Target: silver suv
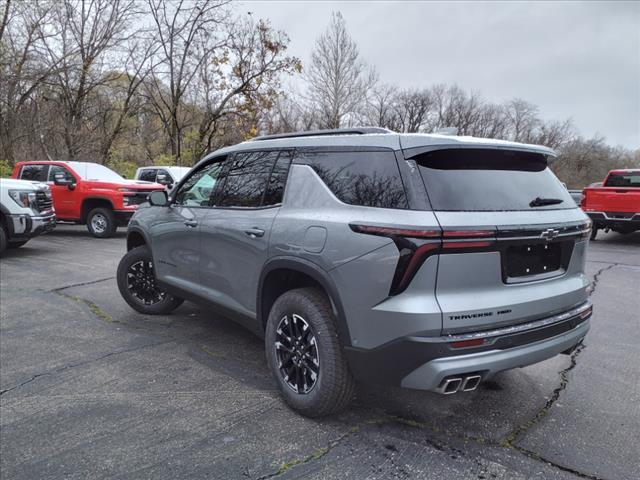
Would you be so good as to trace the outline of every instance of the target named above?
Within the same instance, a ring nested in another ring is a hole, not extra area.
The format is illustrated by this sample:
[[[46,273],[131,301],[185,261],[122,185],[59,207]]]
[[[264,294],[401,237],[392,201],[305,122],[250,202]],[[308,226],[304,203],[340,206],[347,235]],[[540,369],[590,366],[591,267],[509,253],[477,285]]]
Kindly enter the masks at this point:
[[[497,372],[531,364],[574,349],[586,335],[592,310],[584,267],[590,222],[547,166],[555,153],[546,147],[467,137],[395,133],[380,129],[322,131],[262,137],[214,152],[202,159],[171,193],[153,192],[148,206],[139,209],[129,224],[126,253],[118,268],[118,285],[123,298],[138,312],[166,315],[188,298],[235,319],[265,339],[267,360],[287,404],[307,417],[337,412],[353,398],[356,380],[448,393],[472,390]]]

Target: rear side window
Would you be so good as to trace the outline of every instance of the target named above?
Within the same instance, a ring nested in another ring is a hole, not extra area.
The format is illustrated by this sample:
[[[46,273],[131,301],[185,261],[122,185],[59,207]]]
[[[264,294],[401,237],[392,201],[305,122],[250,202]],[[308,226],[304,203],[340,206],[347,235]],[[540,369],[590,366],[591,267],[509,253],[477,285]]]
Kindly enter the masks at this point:
[[[228,160],[223,172],[224,182],[221,189],[216,195],[215,205],[221,207],[254,207],[267,206],[281,203],[290,159],[290,152],[268,151],[262,152],[243,152],[235,154]]]
[[[481,149],[449,149],[430,152],[413,157],[418,165],[434,210],[447,211],[504,211],[562,209],[577,208],[568,192],[547,166],[547,161],[544,155],[535,153],[503,150]]]
[[[408,208],[407,199],[395,156],[393,151],[324,152],[304,151],[299,153],[296,162],[310,165],[339,200],[347,204],[363,206],[400,209]]]
[[[292,157],[292,152],[285,152],[281,152],[280,157],[278,157],[270,175],[262,205],[265,206],[280,204],[283,200],[284,189]]]
[[[609,187],[633,187],[640,188],[640,171],[636,172],[613,173],[609,174],[604,186]]]
[[[48,165],[38,164],[32,165],[26,165],[22,167],[21,172],[20,178],[24,180],[37,181],[42,182],[46,182],[47,180]]]
[[[156,180],[156,176],[157,170],[155,169],[145,169],[140,173],[139,180],[144,181],[155,182]]]

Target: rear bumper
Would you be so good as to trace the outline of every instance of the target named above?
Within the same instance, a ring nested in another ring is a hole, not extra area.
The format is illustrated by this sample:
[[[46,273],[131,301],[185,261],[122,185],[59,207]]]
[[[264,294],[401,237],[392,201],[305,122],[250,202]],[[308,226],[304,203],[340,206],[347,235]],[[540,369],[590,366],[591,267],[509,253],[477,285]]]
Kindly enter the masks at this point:
[[[587,211],[585,213],[589,216],[593,223],[594,228],[613,228],[611,229],[619,228],[626,229],[631,228],[640,229],[640,213],[631,213],[595,212]]]
[[[425,337],[415,336],[405,337],[371,350],[364,350],[351,347],[346,348],[351,370],[357,379],[369,383],[377,383],[417,389],[436,391],[447,376],[479,373],[484,380],[500,371],[525,366],[545,360],[574,347],[585,337],[590,327],[591,303],[587,302],[563,313],[526,323],[494,330],[460,335],[450,335],[438,337]],[[486,344],[480,347],[452,348],[450,342],[484,338]]]

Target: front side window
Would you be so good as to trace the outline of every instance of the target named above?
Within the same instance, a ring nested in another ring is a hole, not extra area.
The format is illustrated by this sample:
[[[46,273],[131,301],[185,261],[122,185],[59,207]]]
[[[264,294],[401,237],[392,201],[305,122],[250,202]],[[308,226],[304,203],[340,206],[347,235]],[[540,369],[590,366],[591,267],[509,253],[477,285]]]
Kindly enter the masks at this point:
[[[267,189],[267,184],[275,163],[281,153],[277,151],[267,151],[265,152],[240,152],[230,158],[224,172],[224,183],[219,194],[216,199],[215,204],[220,207],[258,207],[263,205],[262,201]]]
[[[145,169],[140,173],[139,180],[143,181],[154,182],[156,181],[156,174],[157,170],[155,169]]]
[[[206,165],[193,172],[180,187],[175,196],[175,204],[184,206],[197,207],[208,207],[212,206],[212,197],[221,172],[223,163],[226,157],[222,157],[213,162]]]
[[[173,179],[169,172],[167,170],[163,169],[158,169],[157,173],[156,182],[163,185],[172,185],[173,183]]]
[[[339,200],[347,204],[363,206],[402,209],[408,209],[407,199],[395,156],[392,151],[325,152],[319,151],[303,151],[297,157],[295,162],[310,165]]]
[[[75,180],[74,176],[65,168],[61,166],[57,165],[52,165],[49,170],[48,179],[49,182],[53,182],[55,180],[55,176],[61,174],[65,175],[65,180],[74,182]]]
[[[32,165],[26,165],[22,167],[21,172],[20,178],[24,180],[43,182],[47,182],[47,173],[49,166],[42,164],[34,164]]]

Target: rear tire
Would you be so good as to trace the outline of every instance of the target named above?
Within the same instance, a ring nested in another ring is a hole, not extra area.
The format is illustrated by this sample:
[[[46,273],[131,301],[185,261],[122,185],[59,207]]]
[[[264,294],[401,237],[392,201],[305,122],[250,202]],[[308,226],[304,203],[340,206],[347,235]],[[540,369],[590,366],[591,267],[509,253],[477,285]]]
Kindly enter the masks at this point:
[[[590,236],[590,240],[595,240],[598,232],[598,229],[594,227],[593,226],[591,232]]]
[[[161,315],[170,313],[183,303],[183,299],[173,296],[159,288],[156,281],[151,252],[145,245],[130,250],[120,261],[117,271],[117,282],[119,290],[124,300],[135,310],[144,314]]]
[[[307,417],[317,417],[337,413],[348,405],[355,395],[356,384],[349,370],[343,348],[339,339],[336,324],[329,301],[323,292],[314,288],[301,288],[286,292],[277,299],[271,309],[266,326],[265,339],[267,361],[286,402],[292,409]]]
[[[96,208],[90,211],[87,217],[87,229],[95,238],[108,238],[113,236],[117,228],[117,224],[112,210],[108,208],[101,208]]]

